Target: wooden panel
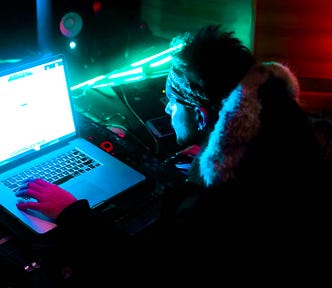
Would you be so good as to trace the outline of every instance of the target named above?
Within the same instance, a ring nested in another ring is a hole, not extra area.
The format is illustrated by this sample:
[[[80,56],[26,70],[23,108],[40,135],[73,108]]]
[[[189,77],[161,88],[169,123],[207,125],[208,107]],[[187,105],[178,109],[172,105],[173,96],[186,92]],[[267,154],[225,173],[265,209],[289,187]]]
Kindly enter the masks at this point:
[[[254,49],[255,53],[260,59],[267,60],[273,59],[288,63],[292,67],[299,77],[308,78],[332,78],[332,0],[322,0],[318,1],[312,0],[281,0],[277,1],[271,0],[257,0]]]
[[[331,115],[332,111],[332,92],[324,92],[306,91],[302,91],[299,103],[301,107],[305,112],[309,114],[326,115]]]
[[[279,61],[290,66],[299,79],[301,88],[300,101],[301,106],[307,113],[332,114],[332,14],[332,1],[328,0],[322,0],[318,1],[312,0],[281,0],[277,1],[271,0],[256,0],[256,16],[254,46],[254,52],[260,61]]]

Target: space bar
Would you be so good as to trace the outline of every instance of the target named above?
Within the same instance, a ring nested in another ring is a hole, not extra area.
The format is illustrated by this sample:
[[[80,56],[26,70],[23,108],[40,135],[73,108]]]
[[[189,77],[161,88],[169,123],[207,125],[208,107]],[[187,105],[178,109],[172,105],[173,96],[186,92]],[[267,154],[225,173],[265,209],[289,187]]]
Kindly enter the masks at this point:
[[[68,175],[64,177],[57,180],[52,183],[55,184],[59,185],[75,177],[71,176],[73,175]]]

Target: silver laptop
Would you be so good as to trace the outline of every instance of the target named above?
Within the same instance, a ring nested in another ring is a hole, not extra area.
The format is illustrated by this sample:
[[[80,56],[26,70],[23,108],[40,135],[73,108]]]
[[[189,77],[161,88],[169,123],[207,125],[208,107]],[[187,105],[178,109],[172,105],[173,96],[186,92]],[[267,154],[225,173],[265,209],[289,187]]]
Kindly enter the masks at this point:
[[[19,201],[36,201],[32,199],[23,200],[15,196],[15,190],[19,189],[24,178],[34,178],[38,175],[49,182],[56,183],[79,199],[87,199],[92,208],[101,205],[115,196],[145,181],[147,177],[78,135],[78,128],[75,118],[68,81],[66,63],[63,55],[56,55],[14,68],[10,71],[0,72],[0,199],[0,204],[3,211],[24,224],[30,229],[41,235],[56,227],[55,222],[40,213],[33,211],[24,212],[17,209],[15,204]],[[48,171],[54,165],[58,166],[56,170]],[[77,161],[80,168],[74,168]],[[65,164],[68,160],[71,164]]]

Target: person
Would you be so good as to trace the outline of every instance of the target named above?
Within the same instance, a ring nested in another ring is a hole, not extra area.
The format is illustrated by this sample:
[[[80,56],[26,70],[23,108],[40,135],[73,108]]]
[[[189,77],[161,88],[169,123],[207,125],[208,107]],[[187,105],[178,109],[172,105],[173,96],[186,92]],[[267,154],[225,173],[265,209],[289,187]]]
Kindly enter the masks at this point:
[[[276,62],[258,62],[251,51],[230,31],[225,30],[222,25],[203,26],[199,31],[180,34],[172,39],[170,46],[174,47],[181,43],[182,47],[173,51],[172,64],[166,82],[166,94],[168,101],[164,111],[170,116],[177,142],[185,148],[164,165],[174,165],[178,156],[187,156],[190,160],[183,182],[164,192],[159,219],[138,235],[127,235],[90,208],[86,200],[78,199],[58,186],[39,179],[32,180],[17,194],[18,198],[29,196],[38,201],[18,202],[17,207],[22,210],[30,209],[39,211],[57,221],[59,247],[55,253],[60,260],[57,282],[75,286],[90,281],[104,283],[118,280],[123,284],[130,280],[147,284],[151,277],[165,284],[190,283],[203,278],[207,286],[220,280],[222,263],[232,266],[239,262],[251,266],[253,260],[265,263],[270,258],[275,260],[286,256],[306,261],[313,236],[321,240],[321,225],[324,221],[325,184],[328,172],[309,120],[298,104],[300,88],[297,78],[287,65]]]

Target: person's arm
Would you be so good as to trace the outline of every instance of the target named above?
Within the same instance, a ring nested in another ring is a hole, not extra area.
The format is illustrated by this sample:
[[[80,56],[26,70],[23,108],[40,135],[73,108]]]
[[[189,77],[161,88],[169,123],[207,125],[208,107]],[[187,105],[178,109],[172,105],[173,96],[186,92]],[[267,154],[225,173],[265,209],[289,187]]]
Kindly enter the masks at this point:
[[[27,184],[21,191],[17,193],[17,197],[29,197],[34,198],[30,201],[23,201],[18,203],[17,207],[22,210],[31,209],[38,211],[54,219],[58,225],[54,234],[53,234],[58,245],[56,259],[64,264],[67,264],[73,270],[72,274],[77,276],[74,278],[79,280],[82,284],[89,279],[102,278],[108,275],[104,268],[104,259],[112,259],[116,264],[123,256],[123,251],[128,250],[130,237],[125,231],[119,230],[113,222],[102,214],[91,209],[87,200],[78,200],[72,194],[61,188],[57,185],[49,183],[41,179],[34,179]]]

